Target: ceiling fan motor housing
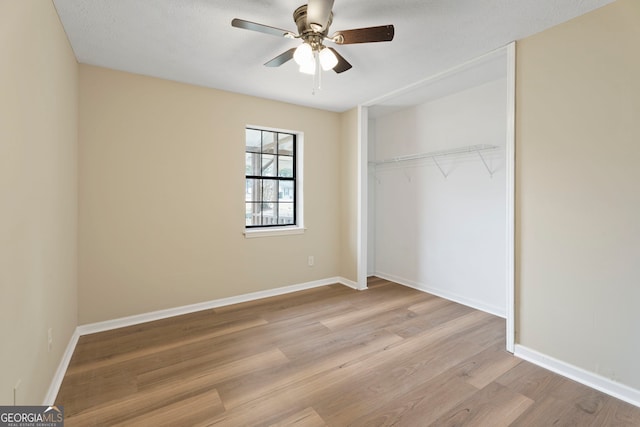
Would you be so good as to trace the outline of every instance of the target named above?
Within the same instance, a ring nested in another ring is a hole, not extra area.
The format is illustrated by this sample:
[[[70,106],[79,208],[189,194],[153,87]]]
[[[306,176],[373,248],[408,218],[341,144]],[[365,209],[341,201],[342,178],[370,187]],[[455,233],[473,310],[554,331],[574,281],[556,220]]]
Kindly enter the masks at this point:
[[[325,37],[326,37],[333,18],[333,11],[329,15],[328,22],[322,24],[318,23],[318,27],[313,29],[314,25],[307,22],[307,5],[305,4],[297,8],[293,13],[293,17],[297,27],[299,36],[315,50],[319,50]]]

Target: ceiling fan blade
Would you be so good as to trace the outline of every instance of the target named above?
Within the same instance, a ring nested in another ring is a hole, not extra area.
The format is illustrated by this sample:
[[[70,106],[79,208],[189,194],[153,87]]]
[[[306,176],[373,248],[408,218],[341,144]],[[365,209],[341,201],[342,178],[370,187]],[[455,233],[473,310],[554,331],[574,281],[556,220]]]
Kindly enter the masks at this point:
[[[315,31],[318,32],[322,32],[326,27],[329,20],[334,2],[334,0],[308,0],[307,9],[307,25]]]
[[[337,73],[341,73],[348,70],[352,68],[352,65],[333,48],[329,47],[329,48],[336,56],[338,60],[338,64],[332,69]]]
[[[295,36],[294,34],[289,31],[269,26],[236,18],[233,19],[231,24],[233,27],[255,31],[280,37]]]
[[[354,44],[358,43],[381,42],[394,40],[394,25],[386,25],[384,26],[370,27],[364,28],[340,31],[337,32],[330,38],[338,44]]]
[[[266,63],[264,65],[268,67],[277,67],[283,64],[292,59],[296,48],[292,48],[288,50],[277,56]]]

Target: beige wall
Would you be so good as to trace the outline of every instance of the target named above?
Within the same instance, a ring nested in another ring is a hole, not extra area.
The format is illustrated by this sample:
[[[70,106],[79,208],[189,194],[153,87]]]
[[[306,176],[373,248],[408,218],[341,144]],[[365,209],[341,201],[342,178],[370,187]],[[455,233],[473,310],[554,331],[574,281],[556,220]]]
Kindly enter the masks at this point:
[[[77,64],[51,1],[26,1],[0,0],[0,286],[0,405],[13,404],[13,387],[21,380],[16,395],[18,404],[41,404],[63,353],[77,323],[77,261],[76,240],[77,206]],[[50,327],[53,332],[53,348],[48,352],[47,333]]]
[[[355,282],[358,280],[357,273],[357,255],[358,197],[358,109],[355,108],[341,114],[340,177],[341,199],[340,244],[340,274],[347,279]]]
[[[620,0],[613,4],[526,39],[517,45],[517,174],[518,304],[517,341],[526,347],[639,389],[640,327],[640,124],[640,1]]]
[[[79,301],[79,322],[83,324],[337,276],[340,272],[340,114],[89,66],[81,64],[80,68]],[[249,124],[304,132],[304,207],[306,232],[302,235],[248,239],[244,238],[244,128]],[[306,265],[309,254],[316,258],[313,268]]]

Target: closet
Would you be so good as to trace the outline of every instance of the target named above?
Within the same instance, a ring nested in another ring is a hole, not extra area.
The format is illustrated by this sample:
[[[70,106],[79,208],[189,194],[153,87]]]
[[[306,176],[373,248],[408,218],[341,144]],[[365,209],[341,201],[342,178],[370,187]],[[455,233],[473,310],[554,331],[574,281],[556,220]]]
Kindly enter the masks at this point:
[[[513,276],[513,97],[510,70],[514,46],[509,46],[363,106],[367,156],[367,202],[366,262],[367,275],[374,275],[425,291],[512,320]]]

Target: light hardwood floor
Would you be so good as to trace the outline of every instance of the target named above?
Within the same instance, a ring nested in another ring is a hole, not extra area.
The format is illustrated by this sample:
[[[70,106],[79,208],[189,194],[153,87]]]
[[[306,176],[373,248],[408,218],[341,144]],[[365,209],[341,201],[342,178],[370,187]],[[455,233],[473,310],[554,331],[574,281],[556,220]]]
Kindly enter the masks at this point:
[[[368,291],[355,291],[338,284],[81,337],[55,402],[65,407],[66,427],[100,425],[147,426],[170,425],[174,426],[209,425],[240,426],[388,426],[640,426],[640,409],[516,358],[505,351],[503,319],[378,278],[370,278]]]

